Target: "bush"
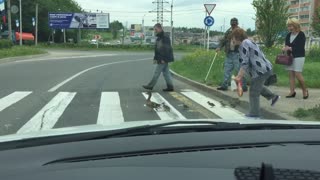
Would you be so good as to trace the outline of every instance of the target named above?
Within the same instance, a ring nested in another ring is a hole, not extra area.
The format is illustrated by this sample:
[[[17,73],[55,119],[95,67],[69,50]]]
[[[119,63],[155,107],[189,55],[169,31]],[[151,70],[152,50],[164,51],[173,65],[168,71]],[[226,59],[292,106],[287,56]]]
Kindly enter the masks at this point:
[[[1,39],[0,42],[0,49],[7,49],[12,48],[13,44],[13,42],[9,40],[5,39]]]
[[[320,52],[320,47],[314,47],[310,48],[310,49],[307,55],[307,60],[320,62],[320,56],[319,58]]]

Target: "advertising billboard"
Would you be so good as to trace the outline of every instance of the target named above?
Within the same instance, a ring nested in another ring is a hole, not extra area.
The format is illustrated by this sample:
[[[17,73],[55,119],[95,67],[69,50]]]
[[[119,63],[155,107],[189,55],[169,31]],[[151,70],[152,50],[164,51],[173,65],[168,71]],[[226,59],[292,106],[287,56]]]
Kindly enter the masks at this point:
[[[108,29],[109,27],[109,22],[110,16],[109,18],[109,13],[60,13],[55,13],[49,12],[48,16],[49,18],[49,27],[53,29],[104,29]]]

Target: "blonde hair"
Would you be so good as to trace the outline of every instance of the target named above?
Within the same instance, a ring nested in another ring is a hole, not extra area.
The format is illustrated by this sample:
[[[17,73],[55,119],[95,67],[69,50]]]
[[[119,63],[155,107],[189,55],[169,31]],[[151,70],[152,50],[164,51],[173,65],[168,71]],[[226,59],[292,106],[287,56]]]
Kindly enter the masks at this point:
[[[295,31],[299,32],[300,30],[301,32],[301,28],[299,20],[295,18],[290,18],[288,19],[286,24],[288,25],[286,26],[293,26]]]

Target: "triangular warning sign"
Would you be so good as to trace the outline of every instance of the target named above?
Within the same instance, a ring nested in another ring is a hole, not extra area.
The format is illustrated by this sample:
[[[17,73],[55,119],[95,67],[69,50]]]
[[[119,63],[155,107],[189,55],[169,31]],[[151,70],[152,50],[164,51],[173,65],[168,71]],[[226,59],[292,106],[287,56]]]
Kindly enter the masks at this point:
[[[216,6],[216,4],[204,4],[205,7],[208,14],[209,15],[210,15]]]

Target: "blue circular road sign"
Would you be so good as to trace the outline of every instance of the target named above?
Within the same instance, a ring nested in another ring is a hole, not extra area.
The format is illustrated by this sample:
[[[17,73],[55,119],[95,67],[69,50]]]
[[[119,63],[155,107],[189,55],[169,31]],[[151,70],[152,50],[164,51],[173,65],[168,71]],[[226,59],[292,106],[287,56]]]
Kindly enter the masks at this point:
[[[204,23],[205,25],[210,27],[211,26],[214,24],[214,18],[211,16],[207,16],[206,18],[205,16]]]

